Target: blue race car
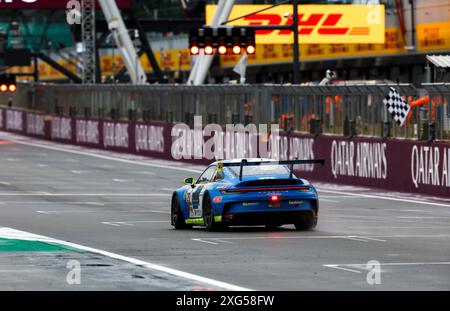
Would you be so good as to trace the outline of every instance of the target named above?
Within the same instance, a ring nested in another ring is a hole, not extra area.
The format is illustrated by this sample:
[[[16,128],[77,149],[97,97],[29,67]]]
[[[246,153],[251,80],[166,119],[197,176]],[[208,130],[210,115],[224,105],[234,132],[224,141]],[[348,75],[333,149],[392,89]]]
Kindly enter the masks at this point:
[[[292,166],[300,164],[324,164],[324,160],[306,160],[276,161],[268,159],[239,159],[231,160],[217,161],[209,165],[197,180],[188,177],[184,181],[185,185],[173,193],[171,204],[171,224],[177,229],[189,229],[195,225],[205,226],[207,230],[213,231],[233,226],[264,225],[268,228],[274,228],[287,224],[294,224],[297,230],[306,230],[314,228],[317,224],[319,207],[317,189],[306,180],[295,177]]]

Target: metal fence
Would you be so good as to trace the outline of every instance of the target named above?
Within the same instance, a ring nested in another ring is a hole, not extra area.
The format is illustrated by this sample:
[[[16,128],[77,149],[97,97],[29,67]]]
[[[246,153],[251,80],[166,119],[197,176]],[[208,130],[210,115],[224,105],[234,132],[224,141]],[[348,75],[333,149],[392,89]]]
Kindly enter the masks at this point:
[[[0,104],[36,110],[51,114],[65,115],[112,119],[127,119],[148,121],[181,122],[192,124],[194,115],[202,115],[204,123],[233,124],[240,123],[271,124],[276,123],[287,130],[327,134],[376,136],[421,139],[439,139],[450,140],[450,84],[425,84],[419,89],[409,84],[381,85],[321,86],[262,85],[207,85],[203,86],[165,85],[134,86],[126,85],[103,85],[93,86],[71,85],[21,84],[16,93],[10,96],[0,94]],[[413,108],[404,126],[400,127],[392,120],[383,104],[383,99],[388,93],[391,86],[395,87],[410,103],[427,95],[429,99],[426,104]]]

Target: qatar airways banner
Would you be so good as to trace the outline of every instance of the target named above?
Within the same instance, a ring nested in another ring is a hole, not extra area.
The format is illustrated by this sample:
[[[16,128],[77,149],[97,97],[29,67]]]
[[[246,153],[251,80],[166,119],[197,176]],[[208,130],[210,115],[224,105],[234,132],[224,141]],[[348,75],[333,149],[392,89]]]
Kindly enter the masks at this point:
[[[406,140],[367,138],[354,138],[350,139],[341,137],[320,136],[313,139],[313,152],[315,158],[326,158],[326,165],[322,168],[316,167],[310,172],[299,172],[300,175],[309,178],[328,182],[384,188],[389,190],[431,194],[445,196],[450,196],[450,143],[436,142],[431,143]]]
[[[75,139],[75,143],[79,145],[83,145],[95,147],[100,147],[102,135],[102,128],[99,120],[81,119],[77,118],[75,121],[75,130],[76,134]]]
[[[301,165],[294,167],[297,176],[317,181],[361,186],[450,197],[450,143],[438,142],[431,143],[408,140],[330,136],[314,136],[299,133],[289,134],[262,127],[240,126],[222,127],[218,125],[195,126],[191,128],[184,124],[169,124],[158,122],[147,123],[130,121],[116,121],[52,116],[1,107],[0,112],[0,129],[7,131],[64,143],[119,152],[136,154],[177,161],[182,161],[206,165],[218,159],[249,157],[267,157],[281,159],[317,159],[322,158],[326,160],[324,167],[313,165]]]
[[[33,136],[40,137],[44,138],[45,136],[46,131],[45,126],[46,128],[45,122],[44,115],[40,113],[28,112],[26,114],[26,131],[27,135]]]
[[[68,142],[72,143],[73,141],[72,137],[74,120],[73,118],[65,117],[53,116],[51,119],[51,130],[50,134],[51,140],[66,142]]]
[[[4,114],[5,110],[0,108],[0,130],[4,130],[4,121],[3,123],[4,118]]]
[[[0,0],[0,9],[67,9],[68,7],[72,7],[72,5],[68,6],[69,2],[74,2],[81,3],[81,0]],[[132,0],[115,0],[119,8],[124,9],[131,8]],[[97,8],[99,5],[97,1]]]
[[[5,114],[5,127],[7,131],[9,131],[19,133],[23,133],[25,128],[25,112],[20,110],[10,109],[6,109]]]

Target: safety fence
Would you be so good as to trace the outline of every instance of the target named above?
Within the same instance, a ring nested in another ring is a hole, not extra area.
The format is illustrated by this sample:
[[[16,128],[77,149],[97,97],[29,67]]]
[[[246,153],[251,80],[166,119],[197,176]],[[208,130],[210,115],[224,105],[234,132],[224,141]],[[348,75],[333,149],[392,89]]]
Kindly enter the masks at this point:
[[[436,195],[450,198],[450,143],[442,141],[429,142],[404,139],[386,139],[370,137],[348,137],[332,135],[315,135],[297,132],[271,132],[269,136],[260,133],[242,132],[239,128],[223,134],[223,128],[219,126],[212,131],[207,131],[207,127],[191,128],[185,125],[154,121],[149,122],[62,116],[0,106],[0,130],[48,140],[56,142],[172,160],[179,160],[202,164],[207,164],[217,159],[261,156],[279,159],[303,159],[324,158],[326,163],[324,167],[303,165],[294,168],[297,176],[317,181],[363,186],[377,187],[391,191],[403,191]],[[205,156],[207,148],[214,150],[212,156]],[[255,136],[257,144],[255,149],[250,142]]]
[[[341,135],[348,137],[359,136],[405,138],[423,140],[450,140],[450,84],[424,84],[420,89],[408,84],[315,86],[269,85],[207,85],[203,86],[165,85],[134,86],[124,85],[105,85],[93,86],[67,85],[25,84],[19,86],[18,91],[10,96],[1,93],[0,104],[40,111],[44,113],[64,116],[149,122],[158,121],[169,123],[183,122],[191,125],[195,115],[203,116],[203,123],[234,124],[238,123],[279,124],[284,130],[303,133]],[[392,120],[382,102],[392,86],[413,106],[404,126],[400,126]]]

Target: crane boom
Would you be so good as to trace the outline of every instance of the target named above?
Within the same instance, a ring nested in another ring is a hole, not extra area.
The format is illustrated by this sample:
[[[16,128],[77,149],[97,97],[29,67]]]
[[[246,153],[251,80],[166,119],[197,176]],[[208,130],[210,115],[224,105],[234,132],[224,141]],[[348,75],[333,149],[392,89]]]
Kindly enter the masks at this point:
[[[138,85],[146,84],[147,80],[145,72],[139,59],[139,57],[134,46],[116,3],[114,0],[99,0],[101,8],[107,20],[108,26],[112,33],[115,41],[128,72],[132,83]]]

